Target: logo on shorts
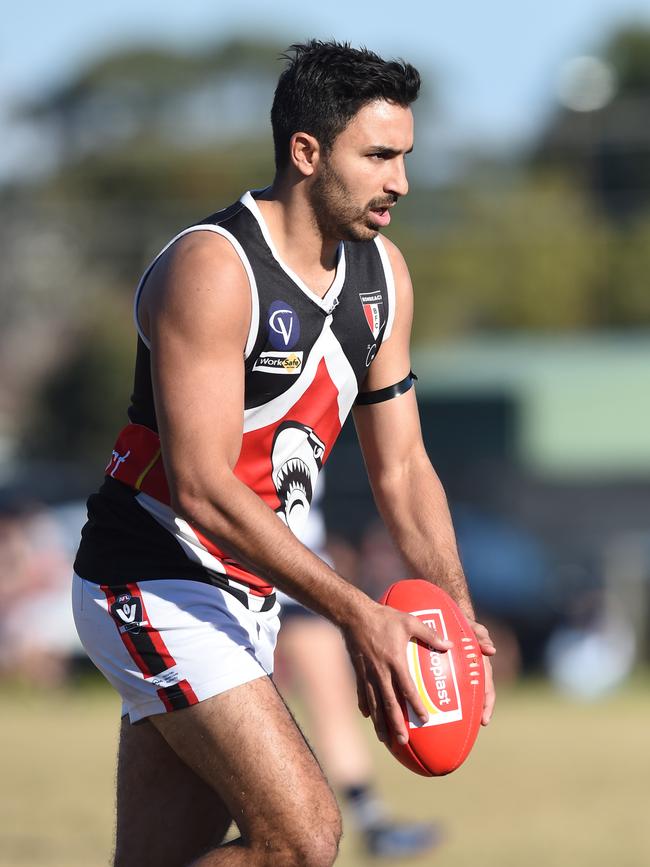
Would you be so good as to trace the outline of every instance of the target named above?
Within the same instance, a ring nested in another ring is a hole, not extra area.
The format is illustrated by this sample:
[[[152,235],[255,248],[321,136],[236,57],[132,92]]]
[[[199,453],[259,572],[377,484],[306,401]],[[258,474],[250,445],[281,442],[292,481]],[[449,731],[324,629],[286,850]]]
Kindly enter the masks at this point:
[[[463,719],[460,695],[452,653],[442,653],[410,640],[407,649],[409,669],[423,703],[429,714],[428,722],[422,723],[409,706],[409,729],[439,725]],[[422,622],[436,631],[443,639],[448,637],[443,614],[438,608],[410,613],[417,615]],[[428,685],[424,682],[423,671],[428,671]]]
[[[179,671],[177,666],[173,666],[163,671],[149,677],[144,678],[158,688],[166,689],[180,682],[183,678],[182,674]]]
[[[142,603],[140,599],[128,593],[119,595],[110,607],[110,612],[116,622],[121,633],[129,632],[135,634],[139,633],[142,627],[148,625],[148,621],[142,619]]]
[[[297,314],[290,305],[283,301],[277,300],[270,305],[268,317],[269,341],[275,350],[291,350],[297,343],[300,336],[300,323]]]
[[[384,311],[384,300],[381,292],[369,292],[365,293],[359,293],[359,297],[361,301],[366,320],[375,340],[377,339],[381,330],[385,324]]]
[[[281,374],[299,374],[302,368],[303,358],[303,351],[295,351],[291,352],[262,352],[253,367],[253,371]]]

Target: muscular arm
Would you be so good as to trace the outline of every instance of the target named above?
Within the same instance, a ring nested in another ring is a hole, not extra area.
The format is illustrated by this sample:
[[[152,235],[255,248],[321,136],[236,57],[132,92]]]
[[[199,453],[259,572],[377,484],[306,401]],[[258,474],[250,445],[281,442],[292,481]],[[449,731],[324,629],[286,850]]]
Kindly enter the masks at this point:
[[[494,647],[485,628],[475,622],[474,612],[460,559],[445,493],[428,457],[422,439],[415,390],[411,390],[388,401],[355,407],[354,418],[372,489],[380,513],[413,575],[430,580],[444,589],[458,604],[475,628],[483,654],[494,654]],[[384,239],[394,271],[397,301],[397,312],[392,333],[371,366],[364,390],[371,391],[383,388],[403,379],[410,370],[409,348],[413,306],[411,282],[405,262],[395,246]],[[487,694],[484,722],[489,719],[493,702],[493,694]]]
[[[404,651],[407,641],[414,636],[430,646],[445,650],[449,645],[413,618],[376,604],[302,545],[271,509],[233,474],[242,443],[244,400],[244,351],[250,320],[250,292],[245,271],[228,241],[212,232],[195,232],[178,241],[159,261],[145,285],[140,304],[142,325],[151,342],[152,382],[164,464],[174,510],[245,565],[342,628],[357,667],[381,701],[362,708],[371,714],[380,738],[386,738],[386,726],[391,726],[403,741],[409,739],[395,692],[395,683],[425,720],[428,716],[408,674]]]
[[[445,493],[422,444],[415,393],[412,389],[407,393],[384,403],[355,409],[355,421],[363,449],[375,500],[379,510],[405,561],[414,575],[425,578],[441,586],[458,604],[469,619],[474,619],[474,612],[458,553]],[[390,443],[390,456],[386,455],[385,443]]]
[[[181,240],[155,270],[146,285],[141,303],[143,326],[148,329],[151,345],[152,377],[163,458],[174,510],[208,535],[241,562],[313,608],[340,623],[359,594],[299,542],[272,510],[233,474],[242,442],[244,402],[244,350],[250,318],[250,294],[246,276],[238,258],[227,239],[202,232]],[[327,588],[327,607],[320,601],[324,584]]]

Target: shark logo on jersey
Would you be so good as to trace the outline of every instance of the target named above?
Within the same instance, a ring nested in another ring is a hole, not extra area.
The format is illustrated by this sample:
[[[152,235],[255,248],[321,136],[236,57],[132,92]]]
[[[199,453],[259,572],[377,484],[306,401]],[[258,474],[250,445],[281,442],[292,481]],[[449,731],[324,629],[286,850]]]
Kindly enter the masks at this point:
[[[315,484],[323,462],[323,457],[326,446],[311,427],[295,421],[286,421],[279,426],[275,433],[271,452],[272,468],[272,478],[280,503],[277,513],[294,533],[298,534],[303,530],[306,523],[313,495]]]

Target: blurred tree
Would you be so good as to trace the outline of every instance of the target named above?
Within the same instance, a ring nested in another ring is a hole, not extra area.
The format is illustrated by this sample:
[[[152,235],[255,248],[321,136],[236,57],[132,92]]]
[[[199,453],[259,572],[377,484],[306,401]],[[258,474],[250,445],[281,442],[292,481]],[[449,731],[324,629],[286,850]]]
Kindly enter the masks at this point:
[[[113,438],[126,421],[130,385],[132,380],[136,341],[130,325],[130,305],[126,301],[119,303],[106,299],[77,325],[77,338],[68,343],[57,363],[34,392],[30,411],[26,416],[21,451],[23,457],[72,462],[93,470],[107,462]]]
[[[534,165],[560,167],[592,193],[595,201],[617,222],[626,221],[650,210],[650,127],[647,121],[650,116],[650,27],[640,24],[629,26],[614,33],[599,54],[603,76],[611,75],[611,99],[605,91],[602,100],[589,100],[589,90],[599,86],[593,75],[574,82],[575,98],[572,107],[558,107],[536,147],[533,159]],[[607,81],[601,81],[600,87],[608,90]]]
[[[132,354],[131,297],[140,271],[170,235],[238,197],[245,188],[267,183],[272,173],[272,152],[267,117],[278,69],[279,46],[263,42],[232,42],[185,54],[161,49],[132,49],[98,60],[68,83],[20,111],[41,129],[44,140],[55,145],[56,158],[52,172],[30,183],[8,185],[0,194],[14,217],[15,230],[0,240],[0,251],[7,252],[0,282],[0,337],[0,358],[21,376],[7,378],[0,395],[0,412],[9,412],[22,428],[16,431],[25,456],[56,459],[66,452],[89,465],[103,459],[127,407]]]
[[[475,189],[457,195],[455,219],[442,226],[422,228],[396,238],[409,263],[414,280],[418,313],[414,327],[414,339],[423,343],[435,337],[475,331],[535,330],[554,331],[578,330],[608,325],[607,300],[613,240],[611,228],[591,210],[585,196],[559,178],[551,176],[518,183],[513,189],[494,191]]]
[[[154,48],[129,49],[98,60],[71,81],[22,109],[22,115],[40,126],[48,140],[57,140],[57,169],[39,185],[38,197],[50,207],[63,207],[83,246],[88,263],[105,268],[129,291],[145,257],[186,222],[196,221],[241,194],[243,188],[267,183],[272,172],[272,152],[268,116],[281,48],[273,43],[235,40],[197,52],[182,53]]]
[[[254,130],[259,134],[270,105],[268,95],[277,74],[280,49],[274,42],[232,40],[187,53],[146,46],[119,51],[96,61],[70,81],[18,109],[20,117],[40,125],[51,142],[53,134],[58,142],[58,156],[61,163],[75,162],[87,155],[109,152],[125,144],[142,153],[153,144],[165,143],[174,150],[194,149],[200,141],[222,142],[240,138]]]
[[[612,266],[610,284],[608,326],[613,327],[650,327],[650,293],[648,289],[648,274],[650,274],[650,214],[643,218],[637,219],[627,232],[617,239],[617,243],[613,247]]]

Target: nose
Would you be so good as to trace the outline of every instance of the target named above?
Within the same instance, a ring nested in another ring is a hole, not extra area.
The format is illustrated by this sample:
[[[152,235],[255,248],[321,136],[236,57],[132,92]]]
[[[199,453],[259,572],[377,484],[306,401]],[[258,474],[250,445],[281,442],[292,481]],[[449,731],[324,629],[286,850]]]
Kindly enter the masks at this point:
[[[391,171],[385,185],[385,191],[388,193],[393,193],[399,196],[405,196],[408,192],[409,186],[406,171],[405,161],[402,155],[390,161]]]

